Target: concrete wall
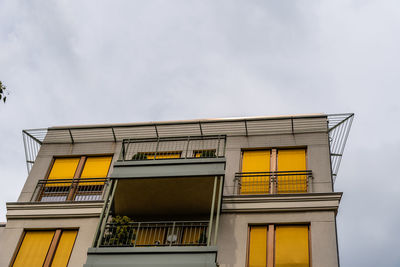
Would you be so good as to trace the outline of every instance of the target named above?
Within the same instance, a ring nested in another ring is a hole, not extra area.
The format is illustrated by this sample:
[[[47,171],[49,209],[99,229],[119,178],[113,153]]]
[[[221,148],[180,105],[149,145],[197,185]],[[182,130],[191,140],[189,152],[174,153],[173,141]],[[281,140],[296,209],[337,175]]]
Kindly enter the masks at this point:
[[[73,144],[43,144],[39,152],[32,169],[27,179],[18,199],[19,202],[29,202],[37,184],[38,180],[45,179],[48,170],[49,170],[53,157],[91,155],[114,154],[113,162],[118,159],[119,151],[122,143],[106,142],[98,142],[96,143],[82,143],[71,145]],[[112,163],[110,171],[112,171]]]
[[[260,225],[275,224],[295,224],[304,223],[310,225],[310,245],[312,266],[334,267],[338,267],[335,225],[335,215],[333,211],[314,211],[312,212],[297,212],[275,213],[251,213],[239,214],[225,213],[221,215],[221,225],[218,236],[218,262],[221,267],[241,267],[246,266],[246,253],[248,249],[247,245],[248,231],[248,226],[256,224]]]
[[[226,147],[226,163],[227,161],[225,179],[225,194],[229,194],[234,184],[234,177],[236,172],[240,172],[241,160],[241,153],[242,149],[248,149],[255,148],[259,149],[282,148],[306,147],[307,151],[307,169],[312,171],[314,177],[312,184],[311,192],[332,192],[332,185],[330,171],[330,161],[328,137],[326,133],[308,133],[306,134],[296,134],[259,136],[239,137],[228,137]]]
[[[8,220],[7,225],[2,234],[2,239],[0,243],[0,266],[8,266],[14,253],[17,248],[18,243],[24,231],[25,230],[44,229],[42,230],[50,229],[71,228],[78,229],[78,233],[68,266],[74,267],[77,266],[82,266],[86,261],[88,247],[91,247],[98,222],[98,218],[73,218],[69,219],[65,218],[60,219],[28,219]]]
[[[224,212],[221,216],[218,239],[218,261],[221,266],[231,267],[236,266],[245,267],[247,231],[249,224],[310,223],[312,259],[313,266],[322,266],[326,267],[337,266],[336,234],[335,230],[334,211],[272,212],[237,213],[231,210],[228,214]],[[312,192],[327,193],[332,191],[328,137],[326,133],[311,133],[244,137],[246,136],[227,137],[226,154],[225,193],[233,186],[235,173],[240,172],[241,154],[241,149],[257,148],[261,149],[303,147],[307,147],[307,169],[312,170],[314,178],[312,185]],[[47,213],[47,218],[32,218],[24,217],[9,219],[6,226],[1,234],[2,239],[0,243],[0,266],[7,266],[16,248],[21,235],[25,229],[79,228],[78,236],[71,257],[69,266],[81,266],[86,262],[87,249],[91,246],[98,221],[98,216],[69,218],[49,218],[52,216]],[[122,143],[106,142],[98,142],[94,143],[62,144],[46,144],[42,145],[40,152],[21,192],[17,202],[30,202],[38,180],[45,178],[54,156],[72,156],[108,154],[114,154],[113,162],[118,159]]]

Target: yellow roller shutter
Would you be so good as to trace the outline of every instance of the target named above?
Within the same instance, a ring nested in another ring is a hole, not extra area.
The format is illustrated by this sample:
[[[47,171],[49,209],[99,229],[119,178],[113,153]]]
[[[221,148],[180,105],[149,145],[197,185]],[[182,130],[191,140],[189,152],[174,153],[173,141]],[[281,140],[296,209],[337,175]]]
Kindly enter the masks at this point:
[[[308,226],[276,226],[275,253],[275,267],[309,267],[309,253],[308,230]]]
[[[13,265],[15,267],[20,267],[18,266],[24,267],[28,266],[33,267],[42,267],[47,254],[54,235],[55,231],[26,231],[24,238],[17,255]]]
[[[105,157],[89,157],[86,159],[84,167],[81,176],[81,178],[102,178],[107,177],[107,176],[112,158],[111,156],[107,156]]]
[[[111,156],[107,156],[105,157],[89,157],[86,159],[84,167],[81,175],[81,179],[88,178],[103,178],[107,177],[112,158]],[[89,181],[91,182],[80,182],[79,184],[80,186],[99,185],[104,184],[104,182],[95,182]]]
[[[306,170],[306,149],[288,149],[286,150],[278,150],[278,171],[302,171]],[[277,185],[278,193],[298,193],[307,192],[307,175],[295,174],[283,174],[278,177],[278,183]]]
[[[78,158],[57,158],[55,160],[50,173],[48,179],[71,179],[73,178],[78,165],[80,159]]]
[[[266,267],[267,261],[267,226],[251,226],[250,229],[249,252],[248,267]]]
[[[58,158],[54,160],[54,162],[52,168],[48,177],[48,180],[65,179],[73,179],[79,162],[80,158]],[[49,183],[45,186],[50,187],[70,186],[72,182],[64,182],[62,183]]]
[[[270,172],[270,150],[260,150],[256,151],[243,151],[242,168],[242,173],[255,172]],[[269,194],[269,184],[270,186],[269,176],[258,174],[243,174],[241,181],[241,194]]]
[[[59,243],[54,256],[53,261],[51,265],[53,267],[66,267],[69,261],[73,246],[74,246],[75,241],[77,234],[78,230],[64,230],[62,233]]]

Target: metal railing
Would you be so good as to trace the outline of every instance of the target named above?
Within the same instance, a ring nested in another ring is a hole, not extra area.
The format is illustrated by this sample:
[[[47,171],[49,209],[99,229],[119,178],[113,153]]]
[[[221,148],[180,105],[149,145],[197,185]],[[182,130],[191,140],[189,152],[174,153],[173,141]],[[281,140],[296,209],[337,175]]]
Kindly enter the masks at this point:
[[[108,178],[86,178],[84,179],[51,179],[39,180],[36,187],[35,191],[32,197],[31,202],[53,202],[76,201],[93,201],[102,200],[105,189],[108,183]]]
[[[207,234],[209,222],[207,221],[161,221],[159,222],[131,222],[123,224],[119,223],[107,223],[104,232],[101,243],[101,246],[108,247],[133,247],[166,246],[207,246]]]
[[[311,188],[312,172],[308,170],[304,171],[288,171],[266,172],[258,172],[236,173],[233,188],[228,188],[227,193],[231,195],[247,195],[270,194],[304,193],[311,192]]]
[[[219,136],[176,137],[166,138],[133,139],[123,139],[120,160],[150,160],[186,158],[219,158],[225,156],[225,150],[226,136]]]

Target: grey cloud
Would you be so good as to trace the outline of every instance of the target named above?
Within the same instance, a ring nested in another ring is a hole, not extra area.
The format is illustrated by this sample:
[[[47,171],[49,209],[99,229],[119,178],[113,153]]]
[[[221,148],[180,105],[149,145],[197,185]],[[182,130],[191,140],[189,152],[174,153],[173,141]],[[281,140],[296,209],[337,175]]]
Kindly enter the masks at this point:
[[[397,251],[399,244],[396,234],[400,218],[396,205],[400,202],[399,185],[396,170],[400,142],[398,120],[400,113],[398,99],[400,52],[398,1],[344,1],[138,1],[20,1],[2,0],[0,4],[0,79],[6,83],[12,92],[6,105],[0,105],[1,136],[0,157],[2,186],[0,190],[0,220],[5,220],[5,202],[16,200],[26,178],[21,133],[21,129],[71,124],[145,121],[215,117],[312,113],[356,112],[356,116],[335,189],[345,192],[338,218],[338,227],[342,266],[399,266],[400,260]]]

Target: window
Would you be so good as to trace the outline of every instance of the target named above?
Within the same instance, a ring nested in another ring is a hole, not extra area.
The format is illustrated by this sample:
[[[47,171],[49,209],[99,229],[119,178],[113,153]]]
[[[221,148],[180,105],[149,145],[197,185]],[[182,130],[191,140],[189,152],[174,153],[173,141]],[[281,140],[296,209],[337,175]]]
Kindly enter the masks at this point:
[[[240,175],[241,180],[240,189],[240,194],[258,194],[281,193],[296,193],[307,192],[307,180],[308,176],[306,173],[306,149],[271,149],[269,150],[253,150],[243,151],[242,156],[242,171]]]
[[[247,267],[286,267],[290,266],[303,267],[309,267],[309,227],[306,225],[270,225],[266,226],[249,226],[249,237],[248,256]]]
[[[42,266],[63,267],[67,266],[77,234],[78,230],[66,230],[56,229],[58,230],[34,231],[25,231],[23,237],[21,244],[19,247],[12,265],[13,267],[24,266],[29,266],[33,267],[38,266]]]
[[[111,156],[101,156],[91,157],[81,156],[83,157],[65,158],[58,158],[54,159],[51,169],[43,187],[38,197],[38,200],[43,202],[50,201],[68,201],[100,200],[104,187],[105,179],[98,179],[107,177],[112,158]]]

